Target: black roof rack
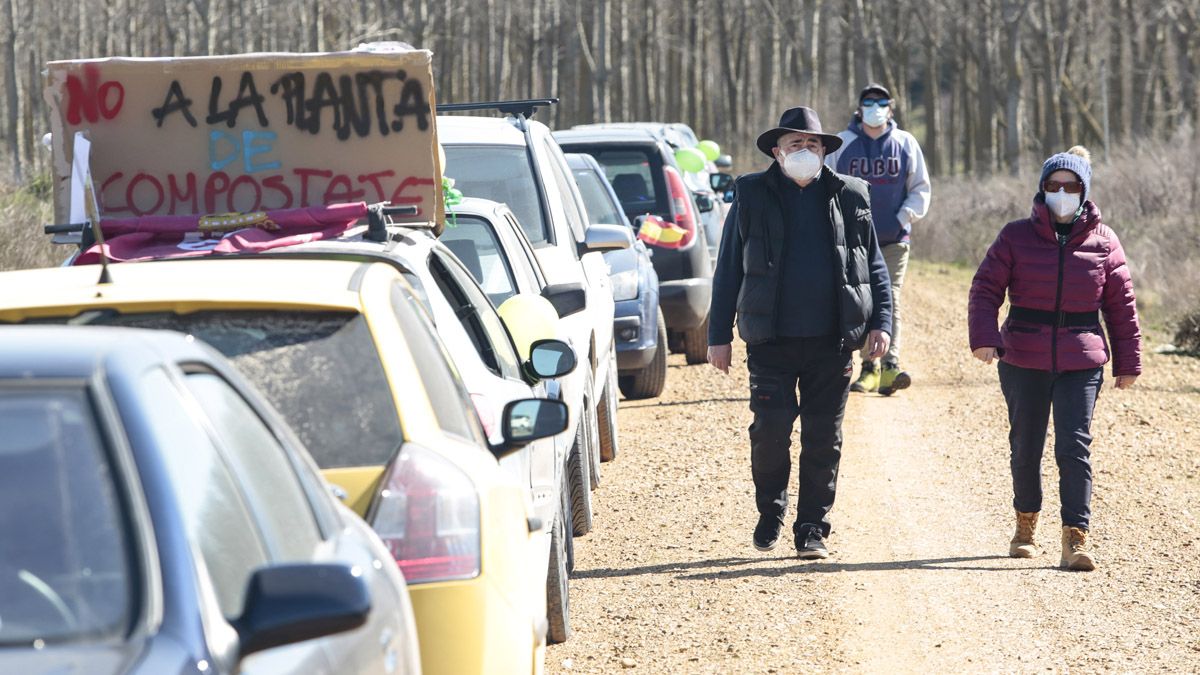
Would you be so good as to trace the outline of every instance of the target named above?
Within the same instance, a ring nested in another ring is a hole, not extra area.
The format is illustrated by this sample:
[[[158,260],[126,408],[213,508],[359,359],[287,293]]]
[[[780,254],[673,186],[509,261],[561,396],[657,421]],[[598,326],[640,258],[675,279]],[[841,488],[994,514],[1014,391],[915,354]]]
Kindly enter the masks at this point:
[[[539,108],[557,104],[560,100],[556,97],[549,98],[512,100],[480,102],[452,103],[437,103],[436,112],[495,110],[508,115],[512,115],[520,120],[520,126],[524,131],[524,122],[532,117]]]
[[[388,225],[392,225],[391,216],[416,216],[420,210],[414,205],[392,205],[389,201],[368,205],[368,230],[362,235],[366,239],[379,242],[387,241],[388,236],[387,229]],[[415,224],[404,224],[415,228]]]

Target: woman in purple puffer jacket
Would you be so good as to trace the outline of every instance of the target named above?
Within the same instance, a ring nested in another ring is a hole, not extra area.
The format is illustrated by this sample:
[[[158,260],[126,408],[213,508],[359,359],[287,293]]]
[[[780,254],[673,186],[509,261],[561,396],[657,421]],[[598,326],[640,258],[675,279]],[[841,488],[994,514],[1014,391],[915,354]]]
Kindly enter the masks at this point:
[[[1130,388],[1141,372],[1140,332],[1131,277],[1118,236],[1102,222],[1098,207],[1090,200],[1091,165],[1087,150],[1078,146],[1054,155],[1044,162],[1031,217],[1007,224],[990,247],[973,280],[968,302],[970,346],[975,357],[989,364],[998,357],[1001,388],[1008,407],[1016,532],[1010,543],[1009,556],[1026,558],[1041,554],[1034,538],[1042,500],[1040,466],[1051,410],[1054,416],[1056,461],[1059,469],[1062,528],[1061,568],[1093,570],[1096,562],[1088,541],[1092,476],[1089,454],[1091,418],[1103,378],[1103,365],[1111,359],[1117,389]],[[1010,306],[1006,321],[997,329],[998,313],[1007,293]],[[1102,314],[1110,343],[1099,326]]]

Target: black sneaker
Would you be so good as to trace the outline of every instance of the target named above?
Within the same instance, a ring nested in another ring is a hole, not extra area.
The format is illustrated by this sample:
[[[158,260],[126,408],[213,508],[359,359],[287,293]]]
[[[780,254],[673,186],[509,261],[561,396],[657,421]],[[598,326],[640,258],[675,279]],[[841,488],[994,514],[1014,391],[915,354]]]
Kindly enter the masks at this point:
[[[778,543],[782,520],[777,516],[760,515],[758,522],[753,535],[753,545],[759,551],[769,551],[775,548]]]
[[[809,524],[804,524],[796,531],[796,542],[797,556],[801,559],[815,560],[829,558],[829,552],[825,545],[820,527]]]

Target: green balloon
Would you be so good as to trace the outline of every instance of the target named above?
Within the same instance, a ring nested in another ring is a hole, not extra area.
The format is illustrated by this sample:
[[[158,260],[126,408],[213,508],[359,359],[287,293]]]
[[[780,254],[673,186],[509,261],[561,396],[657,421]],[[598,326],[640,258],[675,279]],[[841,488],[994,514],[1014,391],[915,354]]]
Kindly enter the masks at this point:
[[[715,142],[711,140],[701,140],[697,147],[704,155],[708,161],[715,161],[720,155],[720,146]]]
[[[705,156],[700,150],[693,148],[682,148],[675,151],[675,159],[680,168],[685,172],[692,173],[699,172],[704,170],[706,161]]]

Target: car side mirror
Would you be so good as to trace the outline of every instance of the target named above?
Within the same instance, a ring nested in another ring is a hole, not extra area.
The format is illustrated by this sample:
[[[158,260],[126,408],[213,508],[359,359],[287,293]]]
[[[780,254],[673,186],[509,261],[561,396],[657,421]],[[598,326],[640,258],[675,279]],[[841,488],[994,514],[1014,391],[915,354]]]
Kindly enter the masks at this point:
[[[569,411],[567,405],[561,401],[546,399],[520,399],[509,403],[505,406],[502,421],[503,445],[493,448],[493,454],[499,459],[536,440],[553,436],[566,431],[569,420]]]
[[[357,628],[365,624],[371,610],[371,599],[360,569],[343,564],[286,564],[261,568],[255,571],[248,583],[243,612],[232,624],[239,635],[239,658],[271,648],[327,636]]]
[[[591,252],[602,252],[627,249],[631,247],[633,242],[632,236],[626,227],[607,224],[594,224],[587,229],[585,239],[580,248],[580,254]]]
[[[577,360],[574,350],[565,342],[555,339],[543,339],[532,342],[529,359],[525,364],[526,370],[539,378],[556,378],[571,372],[577,366]]]
[[[725,173],[715,173],[710,175],[710,185],[715,192],[722,193],[729,191],[734,182],[734,178],[731,174]]]
[[[582,284],[578,282],[548,285],[543,289],[542,294],[554,307],[560,318],[568,316],[582,310],[586,307],[586,292]]]
[[[695,192],[693,195],[699,212],[704,213],[712,211],[715,207],[715,201],[705,192]]]

